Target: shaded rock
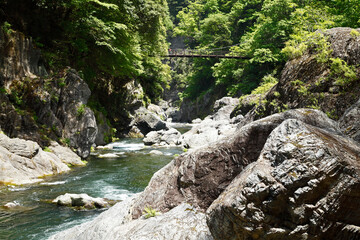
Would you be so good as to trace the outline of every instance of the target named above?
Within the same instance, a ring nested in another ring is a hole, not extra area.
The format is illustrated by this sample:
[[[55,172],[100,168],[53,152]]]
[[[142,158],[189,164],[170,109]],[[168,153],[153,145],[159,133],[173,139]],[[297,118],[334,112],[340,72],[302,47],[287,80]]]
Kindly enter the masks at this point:
[[[95,143],[97,145],[104,145],[108,143],[112,140],[112,136],[114,135],[112,128],[110,127],[108,123],[108,119],[105,117],[103,113],[98,111],[94,111],[95,117],[96,117],[97,129],[98,129],[94,144]]]
[[[267,140],[257,161],[247,166],[232,182],[226,189],[211,205],[208,209],[208,225],[215,239],[356,239],[360,237],[359,232],[350,230],[360,226],[359,216],[360,212],[360,166],[359,162],[360,148],[356,143],[333,132],[306,124],[298,120],[290,119],[285,121],[272,131]]]
[[[247,95],[240,98],[239,103],[233,110],[230,115],[231,118],[233,118],[239,115],[245,115],[255,107],[257,102],[259,102],[259,100],[261,96],[261,94],[249,94],[251,95]]]
[[[173,107],[169,107],[165,112],[166,116],[167,116],[167,120],[171,119],[171,122],[180,122],[181,120],[181,113],[178,108]]]
[[[145,136],[141,133],[140,129],[135,126],[132,126],[132,127],[129,131],[127,135],[131,138],[142,138]]]
[[[165,122],[160,119],[157,115],[142,107],[135,111],[136,113],[133,120],[130,124],[130,127],[136,126],[141,132],[144,136],[145,135],[151,131],[156,131],[163,130],[163,129],[167,130],[168,128]]]
[[[9,35],[4,33],[2,29],[0,29],[0,84],[5,82],[8,83],[13,80],[26,77],[30,77],[31,78],[39,76],[43,76],[48,75],[44,66],[44,62],[41,56],[40,50],[37,49],[33,46],[31,38],[26,38],[23,34],[18,32],[14,32]]]
[[[250,123],[239,129],[234,132],[233,136],[228,137],[216,143],[200,149],[183,154],[176,158],[166,166],[154,174],[149,184],[142,194],[138,197],[134,207],[133,217],[138,218],[141,214],[142,209],[146,206],[151,206],[162,212],[168,211],[183,202],[187,202],[206,210],[211,204],[226,188],[237,175],[249,164],[257,160],[264,145],[270,133],[280,124],[287,119],[298,119],[311,125],[325,129],[330,132],[340,133],[336,122],[328,118],[325,114],[320,111],[308,109],[298,109],[289,111],[279,114],[275,114],[266,118]]]
[[[142,218],[134,221],[130,221],[130,216],[132,200],[128,199],[123,202],[119,203],[92,221],[59,233],[49,238],[49,240],[66,239],[70,240],[73,239],[80,240],[111,239],[156,239],[163,240],[168,239],[181,240],[185,239],[194,240],[202,239],[203,240],[213,240],[211,236],[205,221],[205,214],[197,211],[197,209],[187,204],[183,204],[169,212],[159,216],[146,219]]]
[[[180,144],[179,140],[181,136],[181,133],[175,129],[173,128],[169,128],[171,129],[167,130],[153,131],[147,134],[143,141],[145,145],[171,145],[178,145]]]
[[[67,193],[59,196],[51,202],[61,206],[74,207],[83,207],[87,209],[101,208],[105,208],[110,206],[109,205],[103,198],[95,198],[91,197],[86,194],[71,194]]]
[[[97,126],[95,117],[93,111],[89,108],[85,106],[91,93],[87,84],[80,78],[75,70],[69,69],[65,79],[66,85],[63,90],[61,95],[60,104],[57,114],[58,118],[64,123],[63,128],[64,132],[63,137],[70,139],[70,146],[76,149],[78,155],[84,158],[89,157],[91,147],[95,141],[97,134]]]
[[[346,110],[344,114],[340,119],[339,121],[339,125],[341,129],[344,133],[352,138],[358,142],[360,142],[360,99],[359,101]]]

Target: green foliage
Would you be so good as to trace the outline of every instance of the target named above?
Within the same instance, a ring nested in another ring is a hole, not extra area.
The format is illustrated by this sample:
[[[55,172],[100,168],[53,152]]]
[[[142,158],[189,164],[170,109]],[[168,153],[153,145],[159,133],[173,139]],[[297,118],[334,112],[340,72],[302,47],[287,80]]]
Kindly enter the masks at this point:
[[[46,152],[52,152],[52,151],[49,147],[45,147],[43,150]]]
[[[85,104],[81,104],[77,109],[77,117],[82,117],[85,112],[86,108],[86,105]]]
[[[250,93],[253,94],[259,94],[263,95],[267,93],[270,89],[278,83],[278,81],[274,76],[269,74],[269,75],[264,76],[259,86]]]
[[[1,27],[1,28],[5,33],[9,35],[10,34],[14,31],[11,29],[11,24],[6,21],[5,21]]]
[[[158,215],[160,215],[160,213],[155,210],[157,209],[154,209],[150,206],[146,207],[145,206],[143,213],[143,214],[146,219],[157,216]]]
[[[335,78],[335,84],[342,86],[345,86],[354,81],[358,79],[356,73],[355,66],[350,66],[343,60],[339,58],[330,58],[331,64],[331,71],[330,75]]]

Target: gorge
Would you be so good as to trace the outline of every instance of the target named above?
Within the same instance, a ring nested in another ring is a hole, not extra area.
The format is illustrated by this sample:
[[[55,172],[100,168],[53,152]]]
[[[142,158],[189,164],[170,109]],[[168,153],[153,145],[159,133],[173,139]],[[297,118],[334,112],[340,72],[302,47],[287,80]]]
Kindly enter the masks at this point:
[[[347,15],[356,5],[339,1],[245,1],[153,1],[47,1],[6,1],[0,7],[0,239],[110,239],[194,239],[198,240],[237,239],[360,239],[360,139],[359,135],[360,93],[360,37],[359,14]],[[165,60],[161,57],[174,46],[203,50],[227,48],[231,53],[246,56],[246,59],[221,59],[206,58]],[[321,11],[324,18],[314,21]]]

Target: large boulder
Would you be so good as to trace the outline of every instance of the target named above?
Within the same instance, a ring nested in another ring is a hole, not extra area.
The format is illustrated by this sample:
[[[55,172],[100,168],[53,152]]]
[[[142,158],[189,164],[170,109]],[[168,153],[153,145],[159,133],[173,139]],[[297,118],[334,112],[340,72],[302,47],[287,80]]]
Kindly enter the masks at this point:
[[[167,130],[153,131],[147,134],[143,140],[144,144],[147,145],[152,145],[169,146],[167,145],[173,146],[178,145],[180,144],[179,140],[181,136],[181,133],[174,128],[169,128],[171,129]]]
[[[208,209],[208,224],[215,239],[345,239],[358,239],[360,235],[359,229],[360,203],[360,165],[359,161],[360,151],[359,145],[347,138],[320,128],[306,124],[300,120],[290,119],[285,121],[272,131],[266,142],[258,159],[255,163],[249,165],[238,175],[226,189],[211,205]]]
[[[236,129],[236,125],[230,124],[229,120],[222,120],[216,121],[208,118],[191,128],[192,129],[182,135],[179,141],[182,143],[183,147],[188,148],[198,148],[210,144],[219,140],[234,133],[235,129]]]
[[[129,125],[131,129],[134,125],[135,126],[140,130],[143,135],[145,135],[152,131],[167,130],[168,130],[168,127],[165,122],[161,120],[159,116],[143,107],[141,107],[135,111],[135,115],[133,120],[132,121]]]
[[[308,109],[298,109],[289,111],[279,114],[275,114],[266,118],[251,123],[235,131],[233,135],[207,146],[181,155],[166,166],[154,174],[148,186],[135,202],[133,216],[135,218],[141,216],[141,212],[144,207],[150,205],[162,212],[168,211],[183,202],[187,202],[206,210],[211,204],[226,188],[241,171],[249,164],[257,160],[268,137],[275,128],[287,119],[298,119],[311,125],[336,133],[340,132],[336,122],[328,118],[325,114],[320,111]]]
[[[0,134],[0,183],[5,184],[12,184],[17,185],[33,183],[43,181],[40,177],[62,173],[70,170],[69,165],[84,165],[84,164],[77,155],[69,150],[57,145],[52,146],[48,149],[42,150],[36,142],[21,140],[23,139],[12,139],[1,133]]]
[[[162,215],[146,219],[142,218],[130,222],[131,202],[131,198],[116,205],[92,221],[59,233],[49,238],[49,240],[65,239],[72,240],[83,240],[112,239],[134,239],[153,240],[151,239],[165,240],[169,239],[176,240],[181,240],[185,239],[192,240],[211,240],[213,239],[206,224],[205,214],[188,204],[183,204]]]

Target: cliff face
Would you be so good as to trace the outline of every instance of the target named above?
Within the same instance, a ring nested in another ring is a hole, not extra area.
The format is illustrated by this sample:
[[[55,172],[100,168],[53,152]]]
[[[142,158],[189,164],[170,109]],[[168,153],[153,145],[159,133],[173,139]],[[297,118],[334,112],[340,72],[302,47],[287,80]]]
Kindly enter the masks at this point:
[[[46,146],[50,145],[50,141],[57,141],[70,147],[76,150],[79,156],[85,158],[89,155],[91,146],[95,140],[97,132],[97,126],[94,114],[86,105],[91,93],[89,88],[85,82],[80,78],[76,71],[68,69],[53,75],[48,75],[44,67],[40,52],[33,45],[31,39],[27,38],[20,33],[14,32],[10,34],[0,33],[0,98],[1,102],[0,109],[0,125],[2,130],[10,137],[17,137],[37,142],[42,146]]]

